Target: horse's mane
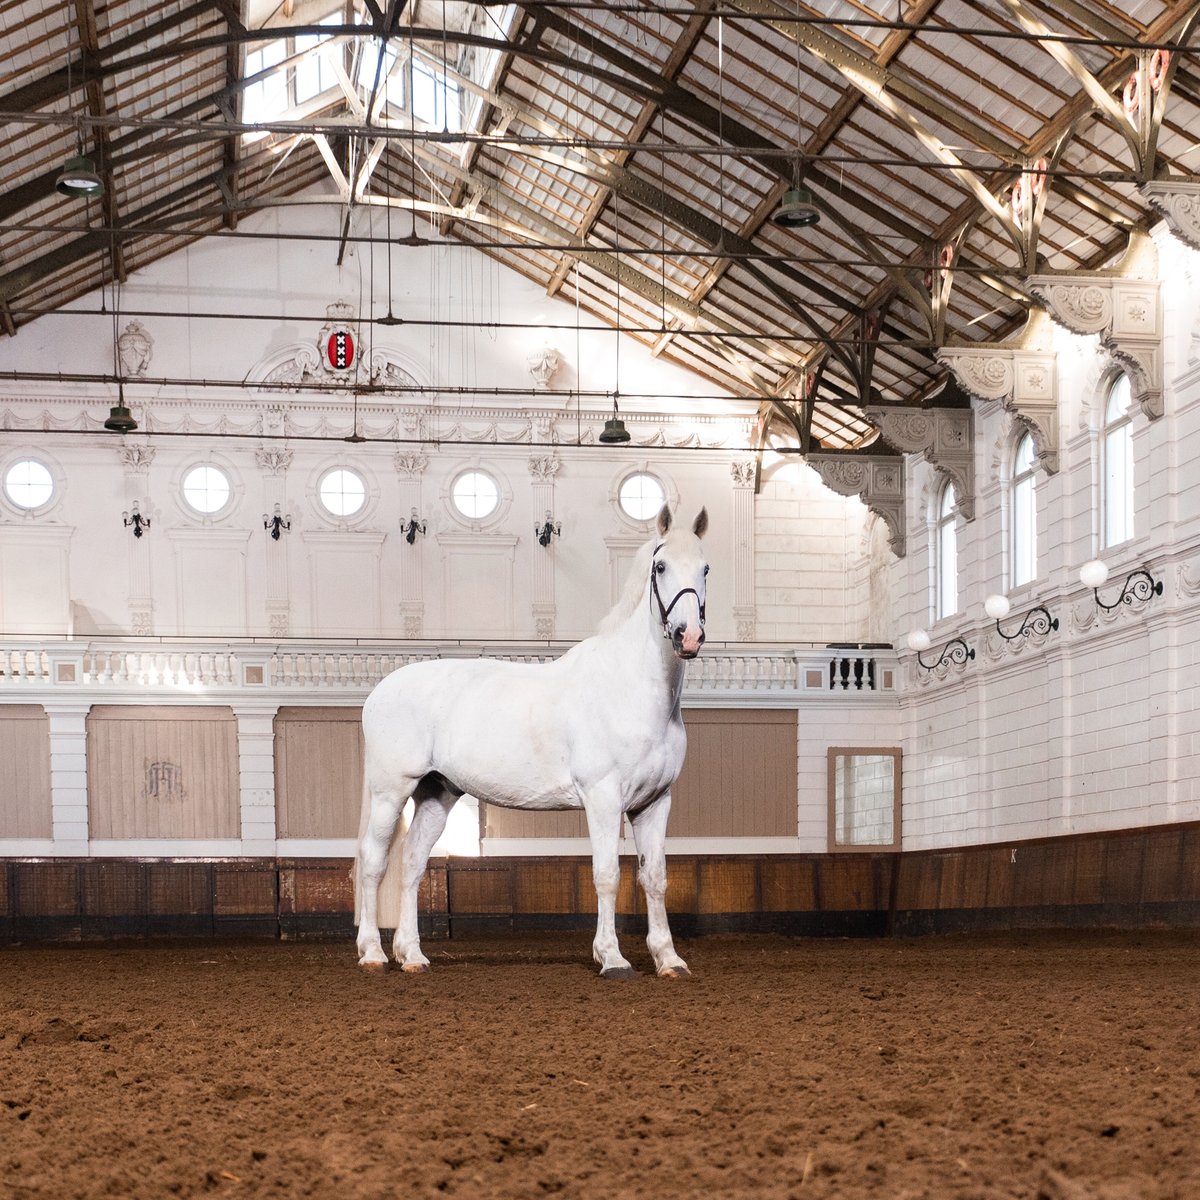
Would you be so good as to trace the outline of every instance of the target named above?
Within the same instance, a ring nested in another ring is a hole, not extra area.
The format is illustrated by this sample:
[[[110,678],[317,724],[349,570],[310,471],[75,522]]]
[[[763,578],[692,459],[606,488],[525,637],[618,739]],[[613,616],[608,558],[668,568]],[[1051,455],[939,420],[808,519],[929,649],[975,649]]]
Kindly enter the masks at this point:
[[[640,547],[635,557],[627,578],[624,591],[621,597],[601,622],[598,631],[601,635],[614,632],[623,625],[638,605],[646,588],[651,561],[656,542],[652,539]]]

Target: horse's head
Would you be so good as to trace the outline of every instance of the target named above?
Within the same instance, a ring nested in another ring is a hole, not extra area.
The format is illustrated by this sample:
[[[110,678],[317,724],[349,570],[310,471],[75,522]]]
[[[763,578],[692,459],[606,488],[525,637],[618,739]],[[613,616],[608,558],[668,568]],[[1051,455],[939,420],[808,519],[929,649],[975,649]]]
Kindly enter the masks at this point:
[[[708,526],[707,510],[701,509],[690,531],[673,526],[671,511],[665,504],[657,517],[658,542],[654,550],[651,567],[651,607],[662,624],[663,636],[670,640],[675,654],[681,659],[693,659],[705,640],[706,578],[709,570],[700,541]]]

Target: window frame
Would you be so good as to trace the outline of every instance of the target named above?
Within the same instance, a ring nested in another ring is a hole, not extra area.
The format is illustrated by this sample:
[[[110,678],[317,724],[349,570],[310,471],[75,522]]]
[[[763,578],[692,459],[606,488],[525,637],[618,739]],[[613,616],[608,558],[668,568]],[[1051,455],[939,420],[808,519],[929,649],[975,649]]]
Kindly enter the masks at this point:
[[[1127,373],[1120,371],[1113,375],[1103,393],[1103,403],[1099,425],[1099,441],[1100,545],[1105,550],[1125,545],[1136,536],[1136,511],[1135,468],[1132,437],[1134,409],[1131,381]],[[1120,536],[1114,538],[1114,493],[1112,475],[1113,447],[1118,437],[1121,441],[1123,485]],[[1110,414],[1115,394],[1124,384],[1127,400],[1124,410],[1112,420]]]
[[[959,611],[958,598],[958,549],[957,526],[958,519],[957,492],[952,480],[946,480],[938,491],[933,523],[934,592],[933,597],[934,619],[939,621],[954,615]],[[946,550],[948,542],[952,544],[953,552],[952,574],[954,585],[953,604],[947,604],[946,586],[947,578]]]
[[[23,517],[37,517],[50,510],[60,499],[62,489],[60,475],[53,463],[35,453],[19,450],[6,458],[0,470],[0,492],[7,507],[13,512]],[[50,491],[45,500],[35,505],[24,505],[9,493],[9,476],[14,469],[26,463],[34,464],[44,470],[49,475]]]
[[[194,520],[205,521],[218,520],[228,515],[236,503],[238,492],[235,479],[227,466],[210,458],[202,458],[185,464],[178,478],[178,498],[188,516]],[[224,503],[215,509],[205,510],[197,507],[187,495],[187,481],[194,472],[201,469],[216,471],[226,483],[227,493]]]
[[[326,520],[341,523],[351,523],[361,520],[367,512],[371,499],[371,483],[362,471],[345,463],[335,463],[321,469],[316,478],[314,492],[316,501],[322,515]],[[329,477],[337,473],[353,476],[362,484],[362,502],[352,512],[336,512],[327,503],[324,493],[324,484]]]
[[[1019,588],[1034,582],[1038,574],[1038,538],[1036,477],[1038,462],[1037,451],[1032,432],[1026,429],[1016,437],[1010,460],[1009,499],[1010,527],[1009,531],[1010,575],[1011,588]],[[1029,450],[1028,465],[1021,465],[1023,448],[1027,445]],[[1028,575],[1024,575],[1021,570],[1022,562],[1026,557],[1029,561]],[[1027,494],[1026,513],[1022,514],[1022,498]]]

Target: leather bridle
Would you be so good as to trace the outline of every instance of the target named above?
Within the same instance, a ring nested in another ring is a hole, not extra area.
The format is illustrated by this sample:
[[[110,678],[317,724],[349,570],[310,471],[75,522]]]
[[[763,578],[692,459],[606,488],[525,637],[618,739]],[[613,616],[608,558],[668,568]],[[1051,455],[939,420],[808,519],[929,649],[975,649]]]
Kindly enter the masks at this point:
[[[653,552],[650,571],[651,577],[651,600],[657,604],[662,625],[664,638],[670,638],[668,622],[671,611],[682,597],[688,594],[696,596],[699,608],[699,621],[702,631],[705,624],[706,604],[695,589],[690,587],[684,588],[677,592],[668,605],[664,605],[657,585],[657,554],[664,543],[660,543]]]

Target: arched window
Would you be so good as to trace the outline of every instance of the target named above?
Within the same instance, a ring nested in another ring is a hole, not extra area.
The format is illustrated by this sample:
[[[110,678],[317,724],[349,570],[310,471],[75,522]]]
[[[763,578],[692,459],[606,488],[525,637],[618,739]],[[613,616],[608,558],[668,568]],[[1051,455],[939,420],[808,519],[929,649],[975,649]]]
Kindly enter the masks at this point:
[[[1028,432],[1018,442],[1014,453],[1010,489],[1012,573],[1011,585],[1018,587],[1033,580],[1037,573],[1037,543],[1035,473],[1036,462],[1032,437]]]
[[[1134,534],[1134,490],[1131,397],[1130,381],[1127,375],[1120,373],[1112,383],[1106,400],[1101,447],[1101,503],[1103,519],[1103,545],[1108,548],[1131,539]]]
[[[937,511],[935,534],[936,587],[935,606],[936,619],[940,619],[956,612],[958,607],[957,586],[957,521],[956,494],[952,483],[947,483],[942,491]]]

